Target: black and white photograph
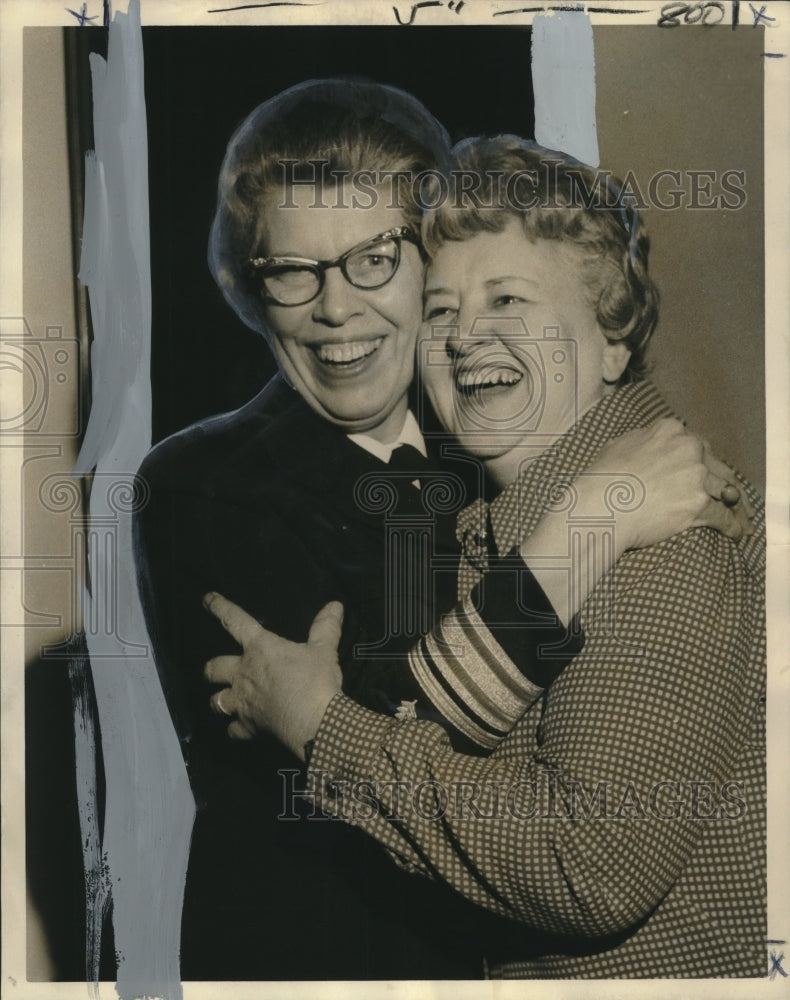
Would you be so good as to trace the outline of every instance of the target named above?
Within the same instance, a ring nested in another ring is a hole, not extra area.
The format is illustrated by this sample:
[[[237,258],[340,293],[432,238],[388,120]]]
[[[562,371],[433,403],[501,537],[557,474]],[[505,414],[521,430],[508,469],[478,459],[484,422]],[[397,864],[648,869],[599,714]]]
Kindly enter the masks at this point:
[[[236,3],[189,0],[6,0],[0,12],[0,350],[3,996],[148,998],[573,996],[760,997],[786,990],[790,971],[787,845],[790,427],[790,199],[788,195],[790,8],[777,2],[511,4],[506,0]]]

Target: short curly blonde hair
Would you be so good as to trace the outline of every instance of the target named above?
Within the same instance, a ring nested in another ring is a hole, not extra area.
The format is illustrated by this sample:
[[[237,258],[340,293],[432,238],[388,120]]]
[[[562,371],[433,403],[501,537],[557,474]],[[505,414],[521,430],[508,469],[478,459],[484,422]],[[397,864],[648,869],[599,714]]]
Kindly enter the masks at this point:
[[[466,139],[454,148],[448,197],[424,215],[422,236],[425,249],[431,255],[447,240],[462,240],[480,232],[501,232],[513,216],[520,218],[527,240],[563,240],[583,250],[583,274],[600,327],[611,340],[625,341],[632,352],[620,382],[640,381],[646,373],[645,352],[658,320],[659,293],[648,272],[649,237],[636,210],[622,193],[622,185],[607,173],[596,170],[564,154],[509,134],[496,137]],[[474,195],[470,195],[469,178],[475,178]]]

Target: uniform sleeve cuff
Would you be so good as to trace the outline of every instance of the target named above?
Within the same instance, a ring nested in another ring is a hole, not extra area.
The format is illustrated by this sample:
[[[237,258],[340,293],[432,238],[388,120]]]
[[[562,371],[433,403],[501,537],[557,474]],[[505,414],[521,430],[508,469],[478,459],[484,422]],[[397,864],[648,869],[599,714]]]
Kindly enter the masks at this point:
[[[526,679],[541,689],[548,688],[564,668],[584,648],[584,634],[575,618],[568,628],[561,623],[548,597],[521,557],[517,549],[513,549],[506,557],[492,557],[488,573],[472,591],[471,599],[482,622],[513,664]]]
[[[583,634],[561,626],[547,597],[518,554],[492,560],[491,569],[460,607],[447,614],[410,654],[410,664],[417,681],[444,718],[478,746],[492,750],[583,646]]]

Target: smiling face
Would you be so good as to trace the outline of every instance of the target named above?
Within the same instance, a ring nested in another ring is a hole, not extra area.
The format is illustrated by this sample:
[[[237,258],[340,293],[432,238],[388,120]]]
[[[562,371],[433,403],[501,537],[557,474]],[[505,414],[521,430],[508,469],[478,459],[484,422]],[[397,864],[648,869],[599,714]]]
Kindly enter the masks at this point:
[[[349,433],[365,432],[382,441],[393,441],[401,430],[408,406],[407,393],[413,376],[415,343],[420,324],[424,269],[418,248],[403,240],[399,267],[390,281],[378,289],[359,289],[350,284],[337,266],[326,270],[323,291],[309,303],[297,306],[265,305],[265,319],[271,332],[270,343],[284,375],[316,413]],[[273,193],[264,202],[261,246],[265,256],[296,256],[317,260],[333,260],[355,245],[406,222],[403,213],[388,207],[389,197],[380,196],[370,209],[354,208],[338,195],[339,208],[312,208],[316,194],[309,185],[288,191],[297,208],[281,209],[282,192]]]
[[[568,244],[543,240],[533,243],[527,240],[516,217],[499,233],[482,232],[462,241],[448,241],[439,248],[427,272],[423,323],[418,354],[423,383],[440,420],[470,453],[484,459],[491,475],[502,484],[512,481],[527,447],[542,450],[564,433],[605,393],[605,381],[615,382],[628,362],[629,350],[623,343],[609,343],[598,326],[590,292],[582,280],[582,252]]]

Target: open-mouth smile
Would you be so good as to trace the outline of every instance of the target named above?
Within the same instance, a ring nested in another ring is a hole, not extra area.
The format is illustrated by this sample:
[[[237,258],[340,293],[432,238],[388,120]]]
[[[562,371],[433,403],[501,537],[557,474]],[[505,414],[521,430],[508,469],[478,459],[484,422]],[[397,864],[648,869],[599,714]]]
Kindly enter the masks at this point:
[[[322,364],[334,367],[347,368],[364,361],[376,352],[384,341],[384,336],[368,340],[320,344],[314,347],[313,350],[317,358]]]
[[[519,384],[524,379],[524,372],[511,367],[494,364],[485,364],[459,368],[455,374],[455,382],[457,390],[464,395],[471,395],[493,389],[500,389],[511,388]]]

